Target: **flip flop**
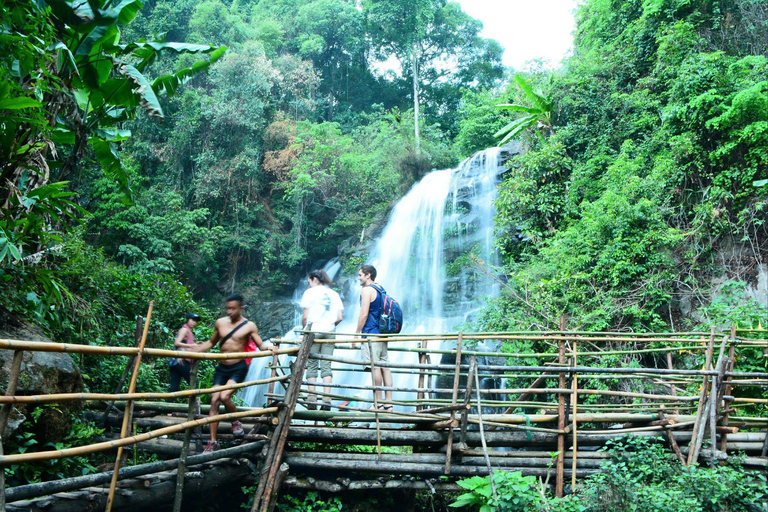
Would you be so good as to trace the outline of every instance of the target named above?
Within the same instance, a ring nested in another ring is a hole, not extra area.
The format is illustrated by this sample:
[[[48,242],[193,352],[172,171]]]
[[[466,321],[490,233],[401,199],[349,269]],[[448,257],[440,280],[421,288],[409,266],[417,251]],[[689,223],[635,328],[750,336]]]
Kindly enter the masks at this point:
[[[380,404],[378,408],[382,411],[385,412],[393,412],[393,410],[394,410],[392,405],[384,404]]]

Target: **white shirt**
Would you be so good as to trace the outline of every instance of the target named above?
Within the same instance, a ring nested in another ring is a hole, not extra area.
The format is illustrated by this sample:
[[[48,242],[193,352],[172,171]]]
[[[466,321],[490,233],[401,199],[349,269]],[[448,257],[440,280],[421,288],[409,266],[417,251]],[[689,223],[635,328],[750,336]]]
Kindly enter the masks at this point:
[[[311,329],[316,332],[330,332],[334,330],[336,321],[338,317],[338,312],[343,311],[343,305],[338,293],[324,285],[308,288],[304,293],[299,306],[304,309],[308,309],[307,321],[307,325],[312,325]]]

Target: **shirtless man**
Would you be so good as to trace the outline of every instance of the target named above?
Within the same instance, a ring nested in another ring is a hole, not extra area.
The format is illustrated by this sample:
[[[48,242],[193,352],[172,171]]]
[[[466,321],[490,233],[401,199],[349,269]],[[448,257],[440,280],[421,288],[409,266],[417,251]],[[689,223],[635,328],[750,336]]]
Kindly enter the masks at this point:
[[[259,336],[257,327],[253,322],[242,317],[243,307],[243,297],[239,294],[232,294],[226,298],[226,317],[219,318],[215,323],[213,335],[209,341],[197,345],[193,350],[197,352],[203,352],[211,349],[223,339],[220,349],[220,353],[244,352],[246,342],[251,336],[260,350],[270,349],[274,354],[278,350],[274,346],[268,347]],[[248,371],[248,366],[244,359],[223,359],[214,371],[213,386],[243,382]],[[225,411],[229,413],[236,411],[236,407],[230,398],[236,390],[231,389],[214,393],[211,398],[210,416],[218,415],[220,402],[224,404]],[[210,431],[211,439],[206,446],[204,453],[210,452],[218,449],[217,436],[218,422],[210,423]],[[235,420],[232,424],[232,435],[239,436],[244,435],[242,424]]]

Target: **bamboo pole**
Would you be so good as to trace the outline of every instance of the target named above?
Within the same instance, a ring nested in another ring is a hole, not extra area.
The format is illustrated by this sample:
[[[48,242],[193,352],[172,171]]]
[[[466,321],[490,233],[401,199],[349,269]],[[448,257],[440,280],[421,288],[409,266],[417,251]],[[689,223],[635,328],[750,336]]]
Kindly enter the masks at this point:
[[[180,512],[182,503],[183,495],[184,483],[187,467],[187,460],[192,434],[192,429],[186,429],[179,461],[173,508],[173,512]],[[197,377],[199,365],[199,361],[194,361],[190,369],[190,379],[189,386],[192,390],[197,387]],[[195,417],[195,413],[196,397],[190,396],[188,400],[188,408],[187,421],[192,421]]]
[[[712,418],[711,413],[716,406],[717,396],[717,376],[711,380],[711,389],[708,399],[699,418],[698,429],[694,426],[694,436],[689,446],[689,456],[692,462],[688,464],[696,463],[701,449],[707,424]],[[729,336],[725,336],[721,344],[719,354],[716,365],[716,373],[720,375],[722,369],[725,345]],[[712,447],[714,458],[714,451],[716,444],[713,432],[712,437],[713,442]],[[701,392],[706,393],[706,387],[704,386]],[[713,423],[710,428],[714,430],[715,426]],[[691,445],[694,449],[690,449]]]
[[[729,351],[727,367],[726,371],[733,371],[735,366],[735,347],[733,340],[736,334],[736,327],[734,324],[731,328],[731,341]],[[727,454],[727,434],[724,433],[721,438],[720,450]],[[723,386],[723,395],[730,395],[733,391],[733,386],[730,381]],[[722,422],[722,426],[728,426],[730,411],[730,407],[723,413]]]
[[[572,450],[573,454],[572,459],[572,466],[571,473],[572,477],[571,486],[571,491],[575,493],[576,483],[576,472],[578,448],[578,437],[577,433],[578,415],[578,400],[577,396],[578,384],[578,374],[574,373],[572,381],[573,391],[571,396],[573,413],[572,418],[573,419],[572,426]],[[574,338],[572,347],[573,367],[577,366],[577,342]]]
[[[125,382],[133,367],[135,359],[135,355],[129,358],[129,359],[117,384],[114,388],[114,395],[120,392]],[[143,318],[139,315],[136,319],[136,325],[134,337],[136,346],[138,348],[141,340],[143,328]],[[106,427],[106,420],[114,405],[115,400],[112,400],[106,407],[102,422]]]
[[[465,391],[464,404],[465,408],[462,412],[461,419],[460,442],[461,449],[465,450],[467,447],[466,439],[471,396],[476,373],[477,361],[475,356],[471,356],[470,361],[468,377]]]
[[[237,419],[270,414],[278,411],[278,407],[256,409],[240,412],[230,413],[196,419],[190,422],[185,422],[129,437],[71,448],[36,452],[30,452],[0,456],[0,467],[37,461],[66,458],[76,456],[87,455],[116,448],[128,446],[137,443],[183,431],[189,428],[227,420]]]
[[[277,354],[274,354],[273,356],[271,372],[270,377],[272,379],[277,379],[277,369],[279,365],[279,358]],[[275,388],[274,382],[270,382],[268,389],[268,393],[273,393]],[[280,339],[278,338],[273,341],[279,350]]]
[[[701,422],[701,416],[704,408],[704,404],[707,392],[707,388],[709,375],[705,374],[702,379],[702,386],[696,416],[696,421],[693,428],[693,435],[691,443],[691,447],[695,446],[699,423]],[[712,327],[705,358],[705,370],[709,369],[711,365],[712,354],[714,346],[715,333],[715,329]],[[689,449],[687,461],[687,465],[692,465],[695,450]]]
[[[459,331],[457,339],[456,362],[456,367],[454,375],[454,380],[452,393],[451,406],[455,407],[457,403],[458,390],[460,379],[461,356],[462,342],[462,333]],[[455,420],[455,410],[452,410],[450,416],[450,426],[449,430],[452,434],[448,436],[445,461],[445,474],[450,474],[453,443],[453,423]]]
[[[14,352],[6,393],[13,395],[16,391],[23,361],[23,351],[19,350]],[[4,433],[10,413],[12,408],[12,404],[4,404],[0,410],[0,459],[3,455]],[[5,470],[3,467],[0,471],[0,510],[5,510]]]
[[[10,396],[0,396],[0,403],[4,404],[15,403],[48,403],[52,402],[108,400],[117,401],[134,401],[138,399],[165,399],[184,398],[214,393],[226,390],[246,388],[251,386],[288,380],[290,376],[286,375],[279,377],[249,381],[200,389],[190,389],[173,392],[153,393],[120,393],[116,394],[100,393],[71,393],[36,395]]]
[[[141,351],[145,345],[154,305],[154,301],[151,301],[149,306],[139,347],[139,351],[136,357],[128,392],[133,393],[135,388],[142,357]],[[106,512],[111,512],[114,500],[114,495],[123,454],[123,447],[119,446],[114,466],[113,477],[110,486],[108,499],[106,507]],[[129,400],[125,408],[120,437],[122,439],[128,436],[129,429],[133,408],[133,402]]]
[[[564,470],[565,434],[558,434],[557,442],[556,475],[556,496],[562,498],[564,494]],[[565,393],[558,393],[558,430],[562,431],[565,429],[567,420],[565,412]],[[565,365],[565,339],[561,337],[558,342],[558,361],[561,365]],[[562,389],[566,387],[566,379],[565,374],[561,373],[558,376],[558,386]],[[561,330],[565,330],[564,327],[565,318],[561,314],[560,325]]]
[[[673,362],[671,352],[667,352],[666,355],[667,365],[668,369],[673,369]],[[672,395],[676,397],[678,395],[676,387],[673,385],[669,385]],[[679,410],[672,411],[676,414],[679,414]]]
[[[284,402],[278,415],[278,424],[273,432],[258,485],[254,495],[254,502],[250,512],[267,512],[274,493],[280,488],[276,486],[278,473],[291,425],[290,419],[294,412],[301,388],[301,381],[300,376],[304,375],[309,353],[315,339],[315,334],[310,332],[304,335],[304,340],[297,355],[292,372],[294,376],[287,389]]]
[[[155,357],[171,357],[193,359],[215,360],[256,358],[273,356],[271,351],[225,353],[203,353],[149,348],[96,346],[51,342],[43,342],[20,340],[0,339],[0,349],[15,350],[24,350],[44,352],[71,353],[78,353],[96,355],[109,355],[132,356],[139,354]],[[290,348],[277,351],[278,354],[294,354],[298,352],[299,348]]]
[[[536,373],[548,372],[559,373],[615,374],[667,375],[711,376],[716,374],[711,370],[692,370],[676,369],[672,370],[660,368],[608,368],[581,366],[583,367],[558,366],[553,364],[548,366],[513,366],[491,365],[478,365],[479,370],[498,372],[507,372],[512,371]],[[454,370],[452,365],[430,365],[390,363],[380,361],[377,366],[390,369],[396,368],[439,370]],[[357,359],[323,355],[324,354],[312,354],[313,359],[343,363],[358,366],[364,366],[369,364]],[[768,377],[768,373],[747,373],[735,372],[725,375],[743,377],[755,377],[759,378]],[[461,365],[462,370],[468,369],[468,365]]]
[[[381,454],[381,436],[379,416],[378,391],[375,386],[372,386],[373,392],[373,400],[375,416],[375,420],[377,439],[377,452],[380,458]],[[372,383],[373,385],[373,377],[375,370],[375,364],[373,354],[372,343],[369,337],[366,341],[368,345],[370,360],[370,368]],[[382,374],[382,385],[383,383],[383,372]]]
[[[498,496],[493,477],[493,472],[491,466],[490,458],[489,458],[483,423],[481,397],[479,392],[480,386],[479,379],[476,372],[475,375],[476,395],[479,426],[479,431],[482,448],[489,476],[492,492],[494,499],[498,500]],[[449,435],[453,436],[453,430],[451,430]]]
[[[428,347],[428,341],[424,340],[421,343],[421,348],[425,350],[419,354],[419,365],[427,365],[429,356],[426,350]],[[425,370],[419,368],[418,373],[419,376],[418,381],[418,388],[423,388],[425,380]],[[417,399],[422,399],[426,397],[424,392],[419,391],[417,395]]]

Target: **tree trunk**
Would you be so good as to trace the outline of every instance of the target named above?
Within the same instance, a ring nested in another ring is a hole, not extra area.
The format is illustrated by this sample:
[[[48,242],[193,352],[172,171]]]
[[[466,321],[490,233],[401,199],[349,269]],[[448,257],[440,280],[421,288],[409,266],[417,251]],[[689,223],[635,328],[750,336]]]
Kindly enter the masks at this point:
[[[419,124],[420,117],[419,82],[419,61],[420,53],[416,44],[414,44],[411,58],[413,81],[414,120],[414,137],[416,154],[420,154],[420,141]]]

